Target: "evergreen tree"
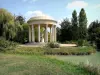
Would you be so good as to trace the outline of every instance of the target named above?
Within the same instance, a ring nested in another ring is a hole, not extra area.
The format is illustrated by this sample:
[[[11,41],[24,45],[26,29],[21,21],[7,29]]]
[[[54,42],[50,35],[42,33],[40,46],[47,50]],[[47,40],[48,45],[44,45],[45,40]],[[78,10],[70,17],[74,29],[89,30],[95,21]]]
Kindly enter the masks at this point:
[[[79,14],[79,39],[81,39],[85,40],[87,37],[87,19],[86,14],[84,8],[82,8]]]
[[[78,38],[78,24],[77,17],[77,13],[75,9],[72,14],[72,18],[71,23],[72,21],[72,29],[71,27],[72,35],[72,40],[77,40]]]

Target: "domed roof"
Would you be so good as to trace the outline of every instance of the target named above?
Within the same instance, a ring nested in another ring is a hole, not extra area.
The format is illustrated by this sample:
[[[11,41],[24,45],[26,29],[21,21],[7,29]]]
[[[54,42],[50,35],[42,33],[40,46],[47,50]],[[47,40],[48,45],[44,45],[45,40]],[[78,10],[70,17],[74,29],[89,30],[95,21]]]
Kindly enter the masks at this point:
[[[54,20],[52,17],[48,16],[36,16],[31,18],[35,20],[41,19],[45,19],[46,21],[46,19],[50,20]]]
[[[44,15],[43,15],[41,16],[35,16],[29,19],[28,22],[39,20],[46,20],[57,21],[55,20],[50,16]]]

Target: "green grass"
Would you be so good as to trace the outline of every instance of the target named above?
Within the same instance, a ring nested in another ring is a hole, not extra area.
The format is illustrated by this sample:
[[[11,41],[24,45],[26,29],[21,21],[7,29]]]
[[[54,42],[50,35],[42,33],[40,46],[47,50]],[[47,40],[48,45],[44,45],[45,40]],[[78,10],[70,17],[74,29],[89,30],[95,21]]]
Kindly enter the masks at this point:
[[[91,55],[85,56],[87,55],[81,56],[58,56],[60,55],[50,56],[50,57],[54,58],[65,61],[71,62],[75,64],[79,64],[81,62],[88,63],[89,62],[91,64],[96,65],[100,65],[100,52],[95,52],[97,53]]]
[[[0,53],[0,75],[97,75],[95,74],[91,74],[91,72],[89,72],[83,68],[80,67],[76,65],[70,64],[72,63],[65,62],[58,60],[49,58],[45,56],[31,55],[27,55],[11,54],[6,54]]]

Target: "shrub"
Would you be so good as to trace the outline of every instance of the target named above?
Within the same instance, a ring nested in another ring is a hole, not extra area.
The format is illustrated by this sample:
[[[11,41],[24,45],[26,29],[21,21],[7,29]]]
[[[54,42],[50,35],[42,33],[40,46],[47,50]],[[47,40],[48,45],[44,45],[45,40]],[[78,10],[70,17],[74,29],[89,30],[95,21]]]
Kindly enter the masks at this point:
[[[32,55],[30,54],[35,55],[43,55],[44,53],[44,49],[40,47],[19,47],[21,46],[18,47],[14,50],[6,51],[6,53],[21,54]]]
[[[10,41],[3,39],[5,38],[0,38],[0,51],[10,50],[15,48],[17,45],[17,43]]]
[[[64,47],[56,48],[42,47],[44,48],[40,47],[18,47],[14,50],[12,50],[8,51],[7,49],[6,53],[10,53],[19,54],[27,54],[40,55],[48,54],[53,55],[89,55],[96,52],[96,50],[92,47]]]
[[[47,42],[46,47],[53,48],[60,48],[60,47],[59,43],[49,42],[51,43],[48,43]]]
[[[84,40],[80,39],[77,41],[77,46],[83,46]]]
[[[90,43],[86,40],[79,39],[77,42],[77,46],[90,46]]]
[[[43,50],[45,50],[45,54],[49,54],[52,55],[50,54],[56,55],[54,54],[59,55],[89,55],[96,52],[96,50],[92,47],[88,46],[90,47],[67,47],[55,48],[56,49],[48,48]]]

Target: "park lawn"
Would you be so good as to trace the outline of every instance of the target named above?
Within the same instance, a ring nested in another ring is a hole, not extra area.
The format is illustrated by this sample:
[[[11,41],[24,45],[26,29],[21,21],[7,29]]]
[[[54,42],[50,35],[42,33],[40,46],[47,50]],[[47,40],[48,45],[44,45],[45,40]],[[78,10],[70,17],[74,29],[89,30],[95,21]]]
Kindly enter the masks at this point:
[[[66,56],[61,55],[63,56],[56,55],[54,56],[50,55],[49,57],[55,58],[61,60],[71,62],[75,64],[79,64],[81,62],[92,64],[96,66],[100,65],[100,52],[97,52],[91,55],[83,55],[85,56],[78,55],[80,56],[72,55],[74,56],[70,55]]]
[[[96,74],[92,74],[83,68],[80,67],[76,65],[74,65],[70,63],[55,59],[49,58],[43,55],[39,56],[41,55],[26,55],[16,54],[12,54],[0,53],[0,75],[94,75]]]

